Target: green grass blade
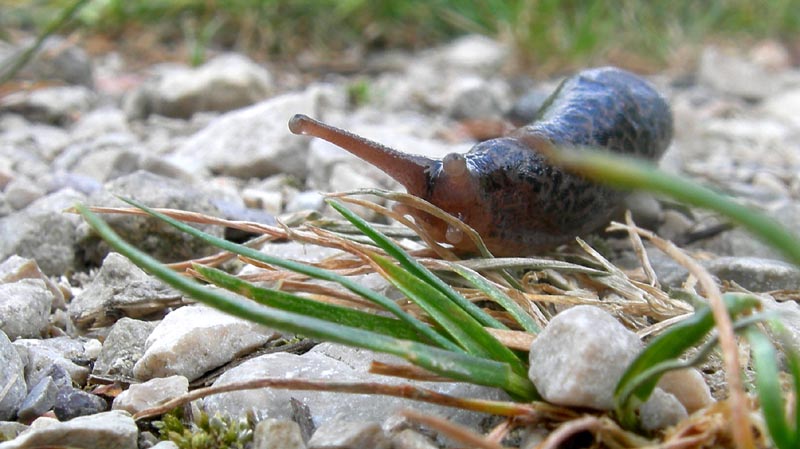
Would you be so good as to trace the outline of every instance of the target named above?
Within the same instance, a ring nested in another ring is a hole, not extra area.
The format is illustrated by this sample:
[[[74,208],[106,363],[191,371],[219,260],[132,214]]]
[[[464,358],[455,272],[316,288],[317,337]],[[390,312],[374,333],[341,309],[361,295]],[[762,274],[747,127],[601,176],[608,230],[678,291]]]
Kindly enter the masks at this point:
[[[194,269],[210,282],[218,286],[247,297],[260,304],[294,313],[325,320],[333,323],[374,332],[397,338],[419,341],[420,337],[413,328],[399,320],[341,306],[321,302],[278,290],[260,287],[217,269],[200,265],[193,265]]]
[[[456,345],[419,320],[402,310],[400,306],[390,299],[371,290],[343,276],[308,265],[271,256],[254,249],[239,245],[208,234],[156,211],[131,199],[119,198],[123,201],[134,206],[180,230],[219,248],[268,264],[277,266],[318,279],[335,282],[349,290],[379,305],[396,316],[400,320],[405,322],[431,343],[446,349],[460,351],[461,349]]]
[[[328,341],[340,343],[395,355],[440,375],[456,380],[505,389],[508,393],[520,398],[531,400],[537,397],[532,385],[528,379],[514,373],[508,364],[485,359],[460,352],[451,351],[412,341],[397,339],[372,332],[347,327],[322,320],[263,306],[221,290],[214,290],[175,272],[148,255],[143,253],[123,240],[102,220],[85,206],[78,203],[75,208],[98,234],[113,248],[130,259],[133,263],[191,297],[229,314],[280,330],[299,334]]]
[[[780,373],[777,363],[777,353],[770,339],[759,330],[751,327],[747,332],[747,336],[750,343],[753,356],[753,365],[755,372],[755,384],[763,414],[770,435],[777,449],[793,449],[797,448],[796,442],[797,438],[796,429],[792,429],[787,418],[780,382]]]
[[[651,341],[647,346],[628,367],[618,383],[615,392],[615,407],[617,415],[624,426],[629,427],[634,427],[636,421],[635,412],[636,404],[634,398],[644,402],[655,388],[663,371],[659,370],[657,375],[653,375],[654,367],[671,359],[676,359],[687,350],[697,344],[710,332],[714,325],[714,320],[710,307],[704,306],[695,312],[693,316],[669,328],[663,333]],[[745,311],[758,306],[760,302],[752,296],[736,294],[724,294],[723,298],[729,314],[734,317]]]
[[[539,333],[541,330],[531,316],[519,304],[509,297],[494,285],[489,282],[477,272],[460,264],[451,262],[447,264],[452,268],[452,270],[463,277],[473,285],[506,310],[520,325],[526,331],[532,333]]]
[[[507,329],[507,327],[472,303],[464,298],[438,277],[425,267],[420,264],[391,240],[373,228],[364,220],[353,213],[338,202],[333,200],[327,200],[328,204],[336,210],[386,252],[400,262],[403,267],[438,290],[466,311],[483,325],[489,327],[501,329]]]
[[[425,311],[462,347],[471,354],[503,362],[508,363],[516,373],[522,376],[526,376],[527,371],[522,362],[511,350],[506,347],[484,329],[480,323],[451,301],[432,286],[421,280],[412,273],[394,264],[387,258],[374,254],[369,254],[370,258],[388,275],[388,280]]]
[[[800,265],[800,237],[794,235],[775,220],[756,210],[740,205],[728,197],[713,191],[683,177],[665,173],[652,164],[589,149],[579,151],[560,149],[548,153],[548,157],[570,169],[599,182],[609,185],[629,189],[646,190],[667,195],[683,203],[713,210],[729,218],[757,236],[785,255],[793,264]]]

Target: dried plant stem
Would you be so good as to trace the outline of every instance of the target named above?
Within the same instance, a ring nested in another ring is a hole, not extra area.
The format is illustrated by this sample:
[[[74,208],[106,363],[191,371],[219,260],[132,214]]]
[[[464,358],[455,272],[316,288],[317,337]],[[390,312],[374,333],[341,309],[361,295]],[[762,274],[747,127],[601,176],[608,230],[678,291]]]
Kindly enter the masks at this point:
[[[613,223],[612,228],[618,229],[631,230],[651,241],[654,245],[686,269],[696,278],[708,297],[708,301],[716,324],[720,347],[722,351],[726,377],[728,382],[729,399],[731,410],[731,432],[737,448],[742,449],[751,449],[755,447],[754,439],[748,415],[747,397],[743,387],[740,371],[741,365],[732,322],[724,304],[721,291],[708,271],[674,244],[657,236],[651,232],[637,227]]]
[[[333,382],[325,380],[283,379],[264,378],[198,389],[170,400],[158,406],[138,412],[134,415],[134,419],[138,420],[161,415],[179,406],[211,395],[229,392],[265,388],[320,391],[357,394],[374,394],[398,397],[495,415],[519,417],[530,419],[542,416],[547,411],[541,412],[535,403],[531,404],[454,397],[408,384],[396,385],[389,385],[381,383],[353,382]]]
[[[442,418],[427,415],[411,410],[405,410],[400,413],[401,416],[429,427],[452,439],[472,448],[485,449],[503,449],[503,446],[476,433],[465,427],[453,423]]]

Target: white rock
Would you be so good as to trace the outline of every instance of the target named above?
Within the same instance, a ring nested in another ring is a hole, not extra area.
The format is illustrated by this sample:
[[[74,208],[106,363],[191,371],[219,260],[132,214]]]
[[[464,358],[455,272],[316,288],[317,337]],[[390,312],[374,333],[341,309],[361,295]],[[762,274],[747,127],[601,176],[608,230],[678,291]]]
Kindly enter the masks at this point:
[[[778,87],[775,83],[769,82],[769,73],[762,67],[745,58],[744,55],[738,54],[732,49],[723,49],[716,47],[707,47],[703,52],[700,60],[699,75],[700,81],[722,92],[754,100],[762,99],[774,93]]]
[[[190,171],[209,169],[214,172],[245,178],[254,177],[264,177],[278,173],[288,173],[303,179],[306,174],[305,159],[307,152],[309,139],[292,134],[288,129],[287,123],[294,114],[303,113],[317,116],[318,98],[314,91],[300,93],[291,93],[278,96],[246,108],[224,114],[187,140],[170,156],[170,160]]]
[[[0,329],[11,339],[41,337],[46,333],[49,323],[50,312],[53,299],[53,295],[44,282],[37,279],[24,279],[8,284],[0,284]]]
[[[124,410],[134,414],[141,411],[158,405],[166,401],[187,393],[189,382],[184,376],[177,375],[164,378],[155,378],[140,384],[133,384],[114,399],[112,406],[112,410]]]
[[[762,109],[766,114],[793,126],[795,130],[800,126],[800,117],[798,117],[797,111],[800,110],[800,87],[795,89],[781,92],[771,97],[763,104]]]
[[[405,429],[396,434],[391,437],[392,445],[392,449],[436,449],[437,447],[432,441],[425,436],[411,429]]]
[[[287,420],[267,419],[261,421],[256,425],[253,436],[253,449],[271,449],[275,448],[286,449],[307,449],[297,422]]]
[[[66,422],[61,422],[52,418],[40,418],[34,421],[32,425],[15,439],[4,443],[0,443],[0,449],[18,449],[51,446],[92,449],[137,449],[138,428],[129,414],[121,411],[110,411],[82,417],[78,417]]]
[[[639,407],[639,416],[642,428],[648,431],[653,431],[661,429],[677,424],[688,416],[687,411],[675,396],[665,392],[657,387],[646,402]]]
[[[236,417],[244,417],[250,412],[261,418],[291,419],[292,413],[290,398],[295,398],[308,406],[317,425],[344,416],[349,420],[381,422],[402,408],[412,408],[424,413],[431,413],[467,426],[477,426],[483,418],[481,414],[404,399],[385,396],[377,398],[372,395],[264,388],[255,390],[224,393],[205,398],[204,403],[206,411],[212,414],[219,413]],[[498,400],[507,400],[507,395],[500,390],[463,383],[449,382],[416,382],[366,373],[366,366],[374,359],[395,363],[403,363],[396,358],[335,344],[323,343],[301,356],[285,353],[269,354],[252,359],[226,372],[215,381],[214,386],[226,385],[234,382],[268,378],[364,381],[392,384],[408,383],[457,397],[474,397]]]
[[[557,314],[531,345],[529,377],[546,401],[560,405],[586,407],[602,410],[610,410],[614,406],[613,393],[617,383],[626,368],[642,348],[639,338],[602,309],[590,306],[577,306]]]
[[[27,388],[24,375],[24,366],[19,354],[4,332],[0,331],[0,391],[5,392],[0,397],[0,421],[7,421],[14,418],[27,393]]]
[[[444,48],[441,53],[442,66],[456,71],[462,69],[487,74],[496,74],[506,62],[511,54],[508,46],[482,35],[467,35],[455,40]]]
[[[167,315],[153,331],[147,339],[145,353],[134,367],[134,374],[138,379],[143,380],[174,375],[183,375],[191,381],[197,378],[207,371],[225,364],[239,355],[246,353],[264,344],[277,336],[275,332],[262,326],[232,316],[209,307],[198,305],[182,307]]]
[[[312,436],[308,443],[308,449],[389,449],[391,446],[391,442],[384,433],[380,425],[376,423],[362,422],[347,422],[332,420],[321,425]]]
[[[698,410],[708,406],[715,402],[709,388],[700,372],[692,368],[667,372],[659,381],[658,387],[668,393],[673,395],[681,403],[688,413],[693,413]]]

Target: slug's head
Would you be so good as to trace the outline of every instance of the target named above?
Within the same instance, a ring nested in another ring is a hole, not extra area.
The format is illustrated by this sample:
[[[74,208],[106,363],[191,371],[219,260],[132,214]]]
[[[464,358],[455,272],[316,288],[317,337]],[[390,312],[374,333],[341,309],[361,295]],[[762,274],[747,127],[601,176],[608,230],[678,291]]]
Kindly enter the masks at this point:
[[[296,134],[309,135],[323,139],[340,147],[379,168],[404,186],[410,194],[426,200],[468,224],[481,234],[490,223],[490,214],[480,202],[479,181],[474,169],[464,155],[452,153],[439,160],[401,152],[340,129],[327,125],[303,115],[296,115],[289,121],[289,129]],[[426,213],[414,209],[407,212],[438,241],[450,243],[460,249],[472,249],[472,245],[461,234],[457,229],[449,228],[444,221]]]

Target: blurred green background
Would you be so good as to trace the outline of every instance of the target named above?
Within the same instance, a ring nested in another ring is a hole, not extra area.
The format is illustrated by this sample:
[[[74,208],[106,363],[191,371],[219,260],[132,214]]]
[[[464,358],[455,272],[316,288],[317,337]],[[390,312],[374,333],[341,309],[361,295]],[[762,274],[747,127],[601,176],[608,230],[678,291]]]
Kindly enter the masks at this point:
[[[522,68],[544,71],[602,61],[657,68],[685,57],[685,50],[711,40],[743,45],[765,38],[779,39],[793,49],[800,47],[800,0],[619,0],[475,0],[282,0],[88,0],[68,26],[69,30],[96,36],[101,35],[118,44],[142,38],[147,42],[188,49],[186,53],[194,63],[202,62],[205,48],[230,49],[244,52],[258,59],[277,59],[290,60],[300,54],[310,52],[323,57],[354,49],[367,51],[388,48],[423,48],[466,33],[482,33],[510,43]],[[0,29],[6,33],[14,29],[40,30],[62,10],[73,4],[75,0],[0,0]]]

